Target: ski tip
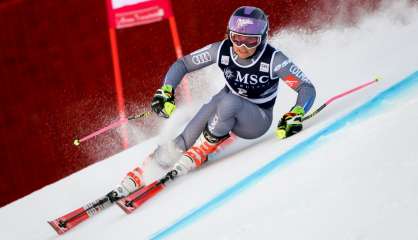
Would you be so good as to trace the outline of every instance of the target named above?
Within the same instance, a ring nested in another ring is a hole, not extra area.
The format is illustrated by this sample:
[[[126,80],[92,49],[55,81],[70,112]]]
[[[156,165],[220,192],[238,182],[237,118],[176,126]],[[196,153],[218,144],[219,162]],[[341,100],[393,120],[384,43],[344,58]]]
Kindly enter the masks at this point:
[[[53,220],[55,221],[48,221],[48,224],[60,235],[61,235],[67,231],[67,229],[59,227],[58,224],[57,220]]]

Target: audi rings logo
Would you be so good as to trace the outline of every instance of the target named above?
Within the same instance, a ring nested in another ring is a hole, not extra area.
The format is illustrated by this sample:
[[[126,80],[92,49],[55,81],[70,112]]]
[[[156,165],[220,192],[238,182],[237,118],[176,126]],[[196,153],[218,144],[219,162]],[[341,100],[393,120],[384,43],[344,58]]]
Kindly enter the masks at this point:
[[[205,52],[192,56],[192,60],[194,64],[198,65],[206,63],[212,61],[211,56],[209,52]]]

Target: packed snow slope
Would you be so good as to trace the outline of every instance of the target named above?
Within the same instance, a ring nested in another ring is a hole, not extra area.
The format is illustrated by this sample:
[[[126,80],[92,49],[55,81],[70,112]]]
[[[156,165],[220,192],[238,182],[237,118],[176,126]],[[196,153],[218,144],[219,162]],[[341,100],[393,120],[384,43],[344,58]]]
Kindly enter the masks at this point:
[[[131,170],[165,138],[175,134],[172,130],[180,121],[181,113],[193,114],[190,109],[180,109],[173,119],[169,120],[163,134],[89,167],[10,204],[0,209],[0,231],[3,239],[157,239],[166,237],[170,239],[402,239],[418,239],[418,150],[415,138],[418,132],[418,75],[418,10],[398,3],[366,18],[356,27],[335,27],[318,33],[306,35],[292,31],[276,33],[272,39],[273,45],[281,49],[299,65],[317,87],[317,98],[314,109],[334,95],[370,80],[377,74],[384,80],[362,91],[346,97],[330,105],[314,118],[306,122],[304,132],[280,142],[273,135],[273,129],[260,140],[253,142],[253,146],[234,153],[219,155],[203,167],[177,180],[131,215],[126,215],[118,207],[114,206],[62,236],[58,236],[46,222],[101,196],[116,185],[127,171]],[[275,111],[276,119],[290,108],[295,100],[295,94],[282,84]],[[211,88],[214,92],[221,84],[221,74],[214,66],[191,76],[195,88],[207,78],[220,80]],[[383,92],[408,77],[409,84]]]

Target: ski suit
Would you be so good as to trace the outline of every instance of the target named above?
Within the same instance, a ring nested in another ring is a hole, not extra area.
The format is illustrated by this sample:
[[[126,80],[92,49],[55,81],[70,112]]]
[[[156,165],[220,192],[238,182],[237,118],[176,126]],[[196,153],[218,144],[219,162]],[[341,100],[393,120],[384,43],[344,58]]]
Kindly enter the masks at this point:
[[[298,94],[295,105],[302,106],[307,113],[314,102],[316,94],[314,86],[301,70],[293,63],[289,59],[284,53],[267,43],[258,47],[257,52],[247,59],[240,59],[233,50],[232,44],[229,38],[225,40],[208,45],[179,59],[171,66],[163,82],[176,88],[185,74],[192,72],[216,63],[224,73],[225,87],[216,94],[208,103],[204,104],[198,112],[188,124],[184,130],[174,141],[175,145],[184,152],[191,147],[206,126],[214,136],[224,136],[231,132],[239,137],[247,139],[254,139],[263,135],[271,127],[273,110],[277,95],[280,78]]]

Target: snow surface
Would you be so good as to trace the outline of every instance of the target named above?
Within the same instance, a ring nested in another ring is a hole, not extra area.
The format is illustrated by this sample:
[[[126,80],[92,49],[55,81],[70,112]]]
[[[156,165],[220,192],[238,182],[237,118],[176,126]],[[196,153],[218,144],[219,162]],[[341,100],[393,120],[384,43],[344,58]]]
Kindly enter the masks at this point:
[[[416,140],[418,129],[418,87],[413,87],[394,98],[386,99],[374,111],[362,114],[338,131],[325,135],[298,155],[282,162],[264,177],[259,178],[235,194],[227,194],[219,204],[213,207],[207,207],[208,202],[256,171],[286,153],[299,143],[304,142],[374,96],[418,70],[418,10],[398,3],[364,19],[358,26],[349,28],[338,26],[313,34],[296,33],[292,31],[277,33],[272,38],[273,45],[280,48],[296,62],[312,80],[317,88],[318,97],[314,109],[334,95],[370,80],[376,75],[382,76],[383,81],[333,103],[314,118],[306,122],[304,132],[283,141],[276,140],[271,131],[249,148],[225,157],[219,156],[199,170],[177,180],[131,215],[127,215],[115,206],[94,217],[62,236],[58,236],[46,222],[101,196],[116,185],[121,178],[155,148],[156,144],[174,132],[170,129],[181,121],[176,117],[167,122],[164,134],[138,145],[76,173],[14,202],[0,209],[0,230],[2,239],[143,239],[162,237],[157,234],[171,226],[177,231],[168,235],[169,239],[377,239],[418,239],[418,150]],[[275,110],[277,118],[294,103],[295,94],[286,87],[281,87],[278,102]],[[192,75],[193,84],[197,84],[199,78],[221,78],[221,74],[214,66]],[[191,215],[193,209],[200,212],[182,225],[178,225],[178,220]],[[196,108],[179,109],[177,116],[181,113],[193,114]],[[220,80],[211,90],[215,91],[221,84]]]

